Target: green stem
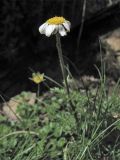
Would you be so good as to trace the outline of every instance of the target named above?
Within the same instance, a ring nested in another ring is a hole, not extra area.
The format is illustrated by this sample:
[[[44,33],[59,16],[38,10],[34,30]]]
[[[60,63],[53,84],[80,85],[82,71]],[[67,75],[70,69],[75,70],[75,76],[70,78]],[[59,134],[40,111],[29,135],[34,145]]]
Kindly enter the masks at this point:
[[[39,98],[40,90],[40,84],[38,84],[37,94],[37,98]]]
[[[66,76],[65,66],[63,58],[62,50],[60,36],[58,32],[56,35],[56,45],[58,52],[58,53],[60,64],[61,69],[64,82],[65,82],[65,85],[68,96],[69,96],[70,92],[69,93],[69,88],[67,80],[67,74]]]
[[[13,135],[22,134],[27,134],[39,136],[39,134],[35,132],[31,131],[26,131],[22,130],[24,131],[18,131],[12,132],[2,137],[0,137],[0,141],[3,140],[3,139]]]
[[[78,128],[79,124],[79,121],[77,116],[77,112],[75,111],[75,107],[72,102],[70,95],[69,86],[67,80],[67,74],[66,73],[64,61],[62,51],[61,42],[59,33],[57,33],[56,36],[56,45],[58,52],[58,53],[60,64],[61,69],[64,82],[65,82],[65,87],[67,92],[68,98],[71,100],[69,102],[72,110],[74,113],[74,115],[76,120],[77,126],[77,130],[79,127]]]

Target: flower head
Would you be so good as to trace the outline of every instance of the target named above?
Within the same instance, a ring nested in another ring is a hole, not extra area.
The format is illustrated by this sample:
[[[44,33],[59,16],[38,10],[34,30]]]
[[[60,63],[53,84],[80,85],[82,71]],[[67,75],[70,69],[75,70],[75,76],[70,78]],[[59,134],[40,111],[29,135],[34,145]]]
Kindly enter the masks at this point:
[[[37,73],[33,73],[32,76],[33,77],[28,79],[32,80],[34,83],[38,84],[44,81],[45,79],[44,78],[44,74],[40,74],[38,71]]]
[[[58,33],[62,36],[68,35],[67,34],[67,32],[70,32],[70,25],[71,25],[69,21],[68,21],[64,18],[63,17],[59,17],[55,16],[55,17],[49,19],[43,24],[39,27],[39,31],[41,34],[45,34],[48,38],[49,37],[54,34]]]

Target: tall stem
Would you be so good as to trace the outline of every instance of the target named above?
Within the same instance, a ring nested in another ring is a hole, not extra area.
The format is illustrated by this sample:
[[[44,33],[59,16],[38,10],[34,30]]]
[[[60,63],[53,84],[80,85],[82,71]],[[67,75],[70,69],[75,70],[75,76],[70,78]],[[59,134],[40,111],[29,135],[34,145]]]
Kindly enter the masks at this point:
[[[69,89],[69,88],[67,80],[67,76],[65,68],[65,64],[64,63],[62,51],[61,44],[60,36],[57,32],[56,37],[56,45],[58,52],[58,53],[60,64],[61,69],[64,82],[65,82],[65,85],[68,96],[69,96],[69,92],[70,94]]]
[[[77,130],[79,127],[79,121],[77,115],[77,111],[76,113],[75,107],[72,102],[70,95],[69,87],[68,84],[67,80],[67,76],[65,68],[65,66],[63,58],[62,50],[60,36],[58,32],[56,35],[56,44],[58,52],[59,59],[60,63],[61,71],[62,71],[63,79],[64,80],[67,93],[68,97],[70,100],[69,102],[72,110],[74,113],[74,115],[76,120],[77,126]]]

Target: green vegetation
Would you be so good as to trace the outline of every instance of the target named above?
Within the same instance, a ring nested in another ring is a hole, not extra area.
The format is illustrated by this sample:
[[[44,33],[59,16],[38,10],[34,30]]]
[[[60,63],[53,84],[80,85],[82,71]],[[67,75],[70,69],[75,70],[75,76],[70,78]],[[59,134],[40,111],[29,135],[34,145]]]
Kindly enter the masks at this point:
[[[13,121],[10,117],[3,114],[0,115],[0,159],[3,160],[109,160],[120,160],[120,98],[118,97],[119,93],[119,82],[113,90],[111,95],[106,87],[105,64],[101,64],[101,73],[97,67],[96,68],[98,71],[100,78],[100,84],[96,88],[89,90],[82,90],[78,88],[75,80],[74,80],[67,67],[65,66],[63,57],[59,31],[62,36],[66,35],[66,30],[57,30],[53,33],[56,34],[56,43],[60,65],[62,73],[64,87],[60,85],[50,78],[38,72],[32,74],[32,78],[29,78],[38,86],[38,90],[36,96],[32,97],[32,102],[27,102],[30,92],[24,92],[19,95],[15,97],[13,101],[19,102],[17,106],[17,110],[12,110],[11,106],[7,104],[9,108],[16,116],[16,121]],[[45,79],[52,80],[58,87],[50,88],[50,90],[40,96],[40,83],[45,81]],[[47,31],[52,34],[53,30],[49,27]],[[42,33],[46,33],[43,26]],[[46,36],[50,36],[49,34]],[[102,63],[102,56],[101,61]],[[70,29],[70,23],[69,26]]]
[[[54,160],[98,160],[107,157],[112,160],[119,160],[120,154],[120,121],[119,117],[120,109],[120,99],[117,94],[117,88],[111,96],[107,96],[105,86],[101,85],[99,89],[95,92],[91,91],[87,91],[81,92],[80,90],[76,90],[70,89],[70,95],[69,99],[68,96],[63,88],[53,88],[42,96],[36,99],[35,103],[33,105],[26,102],[20,103],[17,108],[17,112],[20,118],[16,122],[8,120],[7,117],[0,115],[0,159],[3,160],[45,160],[49,159]],[[26,97],[30,93],[24,92],[17,96],[16,95],[16,100]],[[76,110],[72,112],[70,104],[71,100]]]

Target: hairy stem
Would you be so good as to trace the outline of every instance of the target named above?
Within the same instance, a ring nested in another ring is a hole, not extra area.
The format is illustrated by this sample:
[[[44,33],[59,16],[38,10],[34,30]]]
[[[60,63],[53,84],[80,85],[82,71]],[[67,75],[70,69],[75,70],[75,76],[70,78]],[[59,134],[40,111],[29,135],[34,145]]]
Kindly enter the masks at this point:
[[[67,80],[67,76],[65,68],[65,66],[63,58],[62,49],[61,45],[60,36],[58,32],[56,35],[56,44],[58,52],[59,59],[60,63],[61,70],[62,72],[63,78],[65,85],[65,86],[69,100],[71,101],[69,101],[72,111],[74,112],[74,116],[76,120],[77,126],[77,130],[79,125],[79,123],[78,125],[79,121],[77,116],[77,112],[76,112],[74,104],[72,102],[70,95],[69,86]]]
[[[70,94],[69,89],[69,88],[67,80],[67,75],[65,70],[65,66],[63,58],[62,50],[61,45],[60,35],[58,34],[56,34],[56,45],[58,52],[58,53],[60,64],[61,69],[64,82],[65,82],[65,85],[68,96],[69,96],[69,92]]]

